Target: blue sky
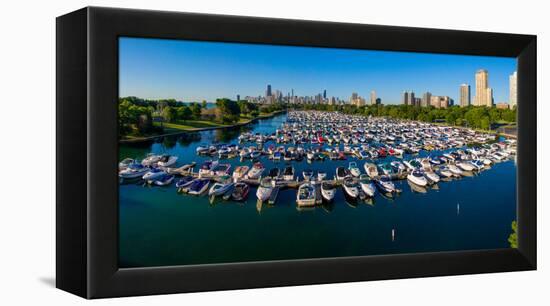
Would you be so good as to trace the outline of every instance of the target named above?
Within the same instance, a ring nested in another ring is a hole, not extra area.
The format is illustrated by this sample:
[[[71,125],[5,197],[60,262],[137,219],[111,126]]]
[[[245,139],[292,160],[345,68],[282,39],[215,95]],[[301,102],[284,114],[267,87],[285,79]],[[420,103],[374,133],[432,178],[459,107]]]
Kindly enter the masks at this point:
[[[355,92],[364,97],[369,97],[371,90],[375,90],[385,104],[400,103],[403,90],[413,90],[418,97],[428,90],[435,95],[448,95],[458,103],[459,85],[466,82],[471,85],[472,100],[475,93],[474,77],[476,70],[483,68],[489,70],[489,85],[494,91],[495,102],[508,101],[508,77],[516,70],[517,62],[515,58],[379,51],[228,43],[122,37],[119,42],[120,96],[136,96],[144,98],[173,98],[184,101],[213,101],[217,98],[224,97],[235,99],[238,93],[242,97],[264,95],[267,84],[271,84],[273,89],[279,89],[285,94],[293,89],[295,94],[312,96],[327,89],[327,95],[347,99]]]

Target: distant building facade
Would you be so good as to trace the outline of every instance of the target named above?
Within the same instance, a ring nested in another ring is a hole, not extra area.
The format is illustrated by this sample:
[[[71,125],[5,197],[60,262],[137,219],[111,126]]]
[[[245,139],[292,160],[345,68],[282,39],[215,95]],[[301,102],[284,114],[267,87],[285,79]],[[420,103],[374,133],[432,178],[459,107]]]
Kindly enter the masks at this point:
[[[453,105],[453,101],[450,97],[446,96],[431,96],[430,103],[430,105],[436,108],[446,108]]]
[[[373,89],[370,94],[370,104],[373,105],[377,104],[376,101],[377,101],[376,94],[376,93]]]
[[[515,71],[509,78],[509,107],[512,109],[517,106],[517,71]]]
[[[432,94],[429,92],[425,92],[423,95],[421,102],[421,106],[424,107],[426,107],[430,105],[431,101]]]
[[[410,105],[414,106],[415,104],[415,96],[414,92],[410,91],[404,91],[403,94],[402,103],[406,105]]]
[[[511,106],[507,103],[503,102],[500,102],[496,104],[496,108],[501,109],[509,109],[510,107]]]
[[[466,107],[470,105],[471,103],[471,96],[470,85],[466,84],[461,84],[460,87],[460,107]]]
[[[489,87],[488,78],[488,71],[484,69],[480,69],[475,73],[476,90],[474,100],[474,106],[482,106],[493,107],[493,90]]]

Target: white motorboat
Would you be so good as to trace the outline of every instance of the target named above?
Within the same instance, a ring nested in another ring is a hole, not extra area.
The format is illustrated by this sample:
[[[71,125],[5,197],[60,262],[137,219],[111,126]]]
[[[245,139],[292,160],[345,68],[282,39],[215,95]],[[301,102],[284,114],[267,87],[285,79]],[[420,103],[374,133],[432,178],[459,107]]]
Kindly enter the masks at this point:
[[[255,179],[259,178],[264,171],[265,169],[263,165],[260,163],[258,162],[253,165],[253,166],[249,171],[247,175],[248,178],[251,179]]]
[[[434,172],[430,171],[425,171],[427,172],[424,172],[425,177],[428,179],[429,183],[434,184],[438,183],[440,180],[440,179],[439,175]]]
[[[438,175],[448,178],[453,176],[453,172],[446,166],[441,166],[437,171]]]
[[[327,201],[328,202],[332,201],[334,199],[336,192],[336,187],[334,184],[327,182],[323,182],[321,185],[321,192],[323,199]]]
[[[119,171],[127,168],[132,164],[136,163],[136,161],[134,159],[130,158],[126,158],[119,162]]]
[[[200,144],[202,145],[197,146],[196,151],[197,154],[203,154],[208,153],[209,149],[209,145],[205,144]]]
[[[360,177],[359,182],[361,188],[366,195],[370,197],[374,197],[376,190],[375,184],[373,182],[368,175],[364,174],[363,173]]]
[[[343,185],[342,185],[345,192],[345,194],[354,199],[358,197],[359,193],[359,189],[358,186],[357,181],[352,178],[348,177],[349,178],[344,179]]]
[[[315,204],[315,190],[314,186],[310,183],[305,183],[301,185],[300,186],[298,190],[296,200],[297,204],[299,207],[310,206],[314,206]]]
[[[327,174],[327,173],[323,171],[319,171],[317,175],[317,177],[318,181],[322,181],[326,178]]]
[[[361,174],[361,172],[356,162],[350,162],[348,166],[348,170],[350,171],[351,175],[355,177],[359,177]]]
[[[236,180],[243,178],[249,170],[249,167],[247,166],[237,166],[234,171],[232,175],[233,179]]]
[[[154,168],[152,169],[151,169],[146,173],[142,176],[142,179],[146,181],[151,182],[156,179],[161,177],[167,173],[158,168]]]
[[[365,163],[364,167],[366,172],[369,177],[373,179],[378,177],[379,176],[378,169],[376,165],[372,163]]]
[[[426,178],[422,172],[418,170],[415,170],[407,176],[408,181],[422,187],[426,186],[428,183],[427,179]]]
[[[208,195],[211,196],[220,196],[225,194],[234,188],[234,183],[230,182],[226,183],[216,182],[210,189]]]
[[[119,173],[119,177],[123,179],[128,179],[139,178],[143,176],[145,174],[150,171],[150,169],[146,167],[145,168],[142,164],[136,163],[132,163],[125,169],[120,171]]]
[[[145,166],[155,166],[162,156],[151,153],[147,155],[147,157],[142,160],[142,165]]]
[[[178,157],[176,156],[166,155],[162,155],[157,164],[160,167],[169,167],[175,164],[178,159]]]
[[[387,194],[395,192],[396,190],[395,184],[394,184],[389,176],[384,175],[375,180],[375,183],[382,193]]]
[[[153,184],[154,184],[158,186],[166,186],[170,185],[173,181],[175,177],[174,175],[165,174],[164,176],[157,178],[153,180]]]
[[[273,190],[273,185],[272,180],[270,177],[266,177],[261,180],[261,181],[260,185],[257,190],[256,195],[259,200],[263,202],[268,200]]]
[[[455,164],[461,169],[465,171],[472,171],[476,169],[471,163],[463,162],[459,162]]]
[[[447,166],[449,167],[448,168],[454,175],[461,176],[463,175],[463,171],[455,165],[451,164]]]

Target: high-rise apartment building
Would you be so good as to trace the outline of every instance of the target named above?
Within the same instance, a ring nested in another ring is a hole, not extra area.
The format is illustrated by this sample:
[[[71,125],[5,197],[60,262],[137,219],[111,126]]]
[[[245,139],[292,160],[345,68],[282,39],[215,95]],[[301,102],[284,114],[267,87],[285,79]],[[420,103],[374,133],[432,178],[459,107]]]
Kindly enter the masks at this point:
[[[424,107],[426,107],[430,105],[431,101],[432,94],[429,92],[425,92],[423,95],[421,102],[421,106]]]
[[[471,104],[471,100],[470,85],[466,84],[461,84],[460,87],[460,107],[466,107],[470,105]]]
[[[474,100],[474,106],[484,106],[493,107],[493,93],[492,89],[488,85],[488,71],[483,69],[479,69],[475,74],[476,90]]]
[[[512,109],[517,106],[517,71],[516,71],[511,75],[509,77],[509,107]]]

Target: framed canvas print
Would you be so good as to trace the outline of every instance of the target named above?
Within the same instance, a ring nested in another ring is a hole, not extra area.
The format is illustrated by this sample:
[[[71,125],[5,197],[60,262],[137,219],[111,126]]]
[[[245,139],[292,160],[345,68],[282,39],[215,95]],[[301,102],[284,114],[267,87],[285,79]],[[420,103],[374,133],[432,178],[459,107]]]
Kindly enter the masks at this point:
[[[92,298],[464,274],[536,269],[536,36],[528,35],[473,32],[89,7],[57,18],[57,287],[87,298]]]

